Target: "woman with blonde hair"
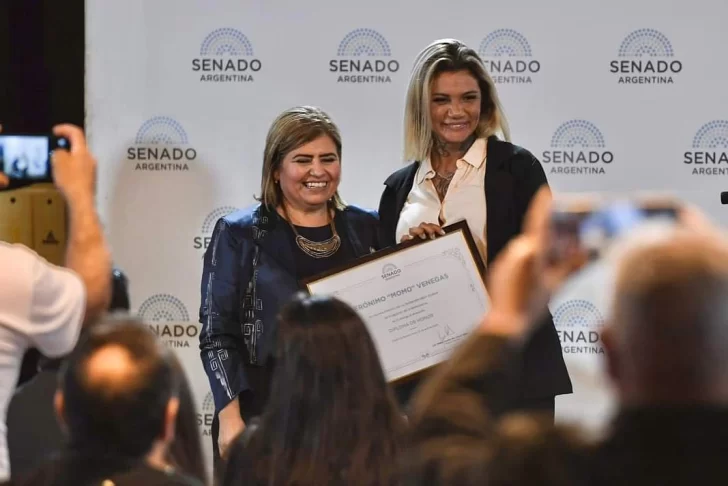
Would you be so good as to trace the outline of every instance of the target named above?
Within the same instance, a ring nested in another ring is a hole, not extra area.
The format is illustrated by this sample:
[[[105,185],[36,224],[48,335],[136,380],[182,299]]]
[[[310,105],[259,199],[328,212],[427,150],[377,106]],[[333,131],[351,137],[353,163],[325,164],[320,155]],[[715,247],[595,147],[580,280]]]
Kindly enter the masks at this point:
[[[215,457],[224,456],[231,441],[243,430],[248,419],[261,414],[268,396],[274,361],[273,353],[277,331],[276,317],[281,306],[300,289],[300,280],[329,270],[377,250],[377,214],[344,203],[338,191],[341,174],[342,143],[339,130],[328,115],[318,108],[303,106],[287,110],[276,118],[268,133],[265,147],[259,204],[223,217],[217,222],[205,254],[201,281],[200,334],[201,358],[211,386],[216,412],[212,428]]]
[[[510,143],[510,131],[494,84],[477,53],[457,39],[442,39],[429,44],[416,58],[406,97],[404,155],[410,164],[392,174],[386,181],[379,208],[382,244],[388,247],[412,238],[433,238],[442,233],[442,227],[460,220],[466,220],[484,264],[492,262],[509,241],[520,233],[526,211],[535,193],[547,180],[541,164],[528,150]],[[540,410],[554,415],[554,396],[573,392],[552,318],[549,314],[527,343],[524,361],[518,375],[520,381],[519,394],[503,406],[504,410],[517,409]],[[417,382],[409,382],[396,388],[401,402],[407,400]]]

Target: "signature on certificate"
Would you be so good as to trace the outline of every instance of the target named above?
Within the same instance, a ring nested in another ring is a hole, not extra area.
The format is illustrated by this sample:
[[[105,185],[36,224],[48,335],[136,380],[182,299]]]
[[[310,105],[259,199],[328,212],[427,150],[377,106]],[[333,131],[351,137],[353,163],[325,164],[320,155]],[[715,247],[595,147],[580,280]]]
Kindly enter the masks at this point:
[[[447,338],[453,335],[454,335],[454,331],[451,329],[449,325],[444,325],[436,332],[438,332],[438,336],[440,340],[440,343],[444,342]]]

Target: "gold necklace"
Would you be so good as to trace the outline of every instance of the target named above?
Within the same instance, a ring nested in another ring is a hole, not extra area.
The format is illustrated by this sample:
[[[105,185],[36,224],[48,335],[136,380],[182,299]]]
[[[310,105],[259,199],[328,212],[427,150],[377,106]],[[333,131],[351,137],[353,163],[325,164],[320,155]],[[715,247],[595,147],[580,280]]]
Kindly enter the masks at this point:
[[[341,239],[336,230],[334,222],[334,218],[331,218],[330,225],[332,232],[332,237],[320,242],[313,241],[299,234],[291,220],[284,205],[282,205],[282,211],[286,220],[291,227],[294,233],[297,246],[305,253],[313,258],[321,259],[329,257],[336,253],[340,247],[341,243]]]

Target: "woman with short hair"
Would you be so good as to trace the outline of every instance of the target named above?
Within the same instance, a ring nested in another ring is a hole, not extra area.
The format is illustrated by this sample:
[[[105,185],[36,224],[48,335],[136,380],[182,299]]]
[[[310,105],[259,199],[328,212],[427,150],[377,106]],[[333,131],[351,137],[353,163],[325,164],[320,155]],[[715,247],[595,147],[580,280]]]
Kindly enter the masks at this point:
[[[302,106],[287,110],[277,117],[270,128],[265,145],[259,205],[224,216],[217,222],[205,255],[201,282],[200,335],[201,358],[211,386],[216,410],[212,431],[215,456],[219,445],[223,456],[231,441],[244,429],[246,420],[261,413],[267,398],[274,361],[273,353],[277,327],[276,317],[280,308],[300,287],[301,280],[350,262],[377,249],[377,214],[343,202],[338,191],[341,174],[342,141],[338,128],[327,114],[318,108]]]

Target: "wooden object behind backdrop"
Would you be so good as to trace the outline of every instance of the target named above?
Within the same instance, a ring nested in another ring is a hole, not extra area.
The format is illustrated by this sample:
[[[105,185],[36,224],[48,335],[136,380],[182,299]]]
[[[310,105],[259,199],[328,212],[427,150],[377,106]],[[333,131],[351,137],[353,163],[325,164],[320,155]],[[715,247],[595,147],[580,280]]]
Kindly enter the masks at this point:
[[[39,184],[33,186],[11,191],[0,192],[0,241],[23,244],[31,248],[50,262],[61,266],[64,262],[67,234],[65,200],[52,184]]]

